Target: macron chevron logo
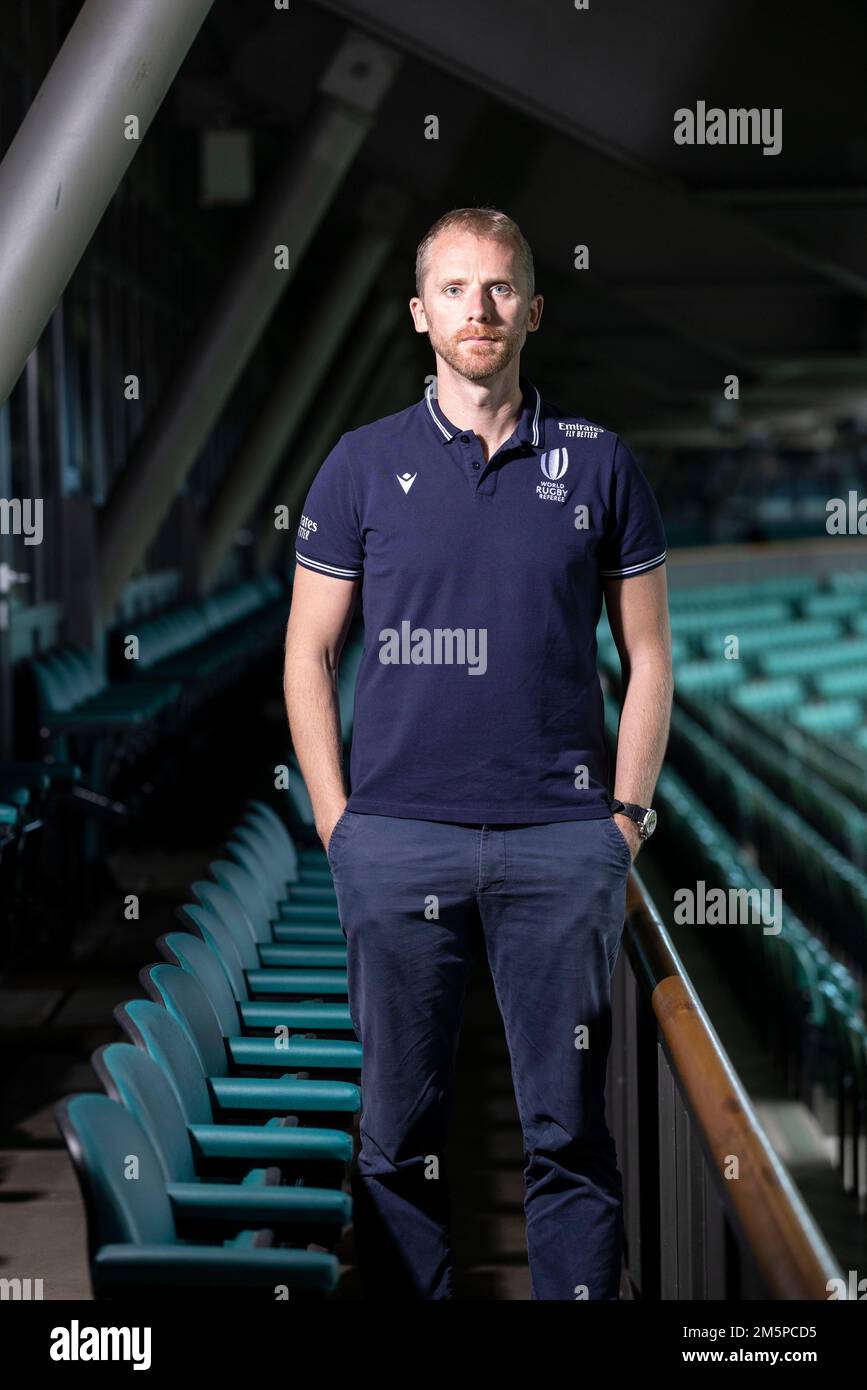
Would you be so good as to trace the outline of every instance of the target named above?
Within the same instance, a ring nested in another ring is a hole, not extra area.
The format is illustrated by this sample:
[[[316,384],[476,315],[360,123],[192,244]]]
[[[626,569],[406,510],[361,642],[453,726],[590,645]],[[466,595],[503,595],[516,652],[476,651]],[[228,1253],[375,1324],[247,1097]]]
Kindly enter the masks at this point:
[[[417,473],[411,475],[408,471],[401,475],[396,475],[398,481],[407,495],[417,476]]]

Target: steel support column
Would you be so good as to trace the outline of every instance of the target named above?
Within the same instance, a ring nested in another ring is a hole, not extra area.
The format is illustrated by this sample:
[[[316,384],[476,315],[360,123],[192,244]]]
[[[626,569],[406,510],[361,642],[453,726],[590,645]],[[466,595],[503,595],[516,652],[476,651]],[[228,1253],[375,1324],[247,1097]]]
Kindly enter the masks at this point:
[[[107,622],[126,581],[144,555],[279,302],[374,119],[374,114],[392,78],[398,60],[387,50],[353,34],[345,43],[321,83],[319,104],[286,169],[279,175],[237,258],[237,267],[219,294],[213,308],[201,326],[166,396],[152,412],[141,438],[118,479],[101,517],[99,606],[103,620]],[[275,247],[286,244],[291,261],[288,270],[275,267]]]
[[[208,12],[214,0],[157,0],[119,4],[117,0],[86,0],[0,166],[0,404],[5,402],[94,232]],[[138,138],[128,138],[128,117],[138,118]]]
[[[275,563],[280,541],[294,537],[298,512],[314,475],[343,430],[341,425],[372,368],[387,348],[392,332],[400,317],[403,305],[390,297],[380,304],[359,336],[339,373],[329,388],[327,412],[323,412],[309,434],[305,434],[304,447],[293,457],[280,479],[257,531],[256,551],[258,566],[264,571]],[[279,530],[274,522],[276,505],[286,507],[289,518],[289,526]]]
[[[200,581],[203,591],[214,586],[237,529],[253,514],[299,424],[346,341],[351,326],[380,271],[392,245],[392,237],[366,230],[340,265],[337,275],[331,279],[323,302],[303,332],[282,373],[278,377],[256,427],[228,469],[207,519],[200,569]],[[355,344],[350,339],[350,350],[355,352]]]

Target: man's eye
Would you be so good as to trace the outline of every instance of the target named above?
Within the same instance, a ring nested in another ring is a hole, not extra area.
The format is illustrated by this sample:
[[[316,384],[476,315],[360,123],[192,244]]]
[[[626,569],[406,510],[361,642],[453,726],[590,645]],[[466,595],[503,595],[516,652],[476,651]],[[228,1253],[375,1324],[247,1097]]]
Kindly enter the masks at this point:
[[[504,290],[508,293],[511,292],[511,287],[507,284],[503,283],[494,287],[496,289],[500,289]]]

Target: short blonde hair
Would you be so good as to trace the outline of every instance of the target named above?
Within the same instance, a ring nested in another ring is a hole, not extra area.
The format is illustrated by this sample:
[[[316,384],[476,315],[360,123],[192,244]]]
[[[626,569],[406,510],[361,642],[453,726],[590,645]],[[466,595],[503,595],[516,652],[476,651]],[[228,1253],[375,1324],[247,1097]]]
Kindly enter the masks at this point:
[[[422,298],[422,288],[427,271],[432,243],[441,232],[455,228],[472,232],[477,235],[510,242],[518,252],[527,278],[530,298],[535,292],[535,275],[532,251],[516,222],[503,211],[491,207],[466,207],[450,210],[436,221],[419,244],[417,250],[415,275],[417,297]]]

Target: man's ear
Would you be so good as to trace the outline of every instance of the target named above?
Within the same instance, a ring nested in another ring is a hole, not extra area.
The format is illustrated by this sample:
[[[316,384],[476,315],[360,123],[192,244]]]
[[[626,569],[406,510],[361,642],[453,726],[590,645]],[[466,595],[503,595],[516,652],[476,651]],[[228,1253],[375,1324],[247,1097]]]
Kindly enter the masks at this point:
[[[409,302],[409,306],[415,329],[419,333],[428,332],[428,327],[423,301],[420,297],[414,296]]]

